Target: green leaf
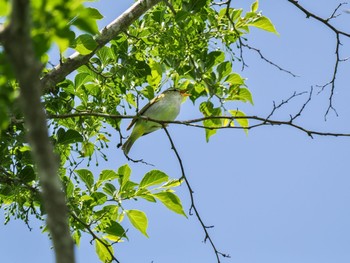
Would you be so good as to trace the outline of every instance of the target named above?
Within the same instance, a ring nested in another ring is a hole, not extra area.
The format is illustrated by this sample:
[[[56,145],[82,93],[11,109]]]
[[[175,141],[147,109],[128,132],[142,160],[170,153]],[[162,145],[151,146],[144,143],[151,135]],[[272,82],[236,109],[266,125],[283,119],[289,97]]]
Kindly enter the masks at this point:
[[[120,183],[121,188],[128,182],[131,174],[131,170],[128,164],[126,164],[124,165],[120,167],[119,166],[118,173],[120,181],[119,183]]]
[[[178,186],[182,184],[183,180],[175,179],[171,179],[173,180],[170,180],[161,186],[163,188],[173,188]]]
[[[183,215],[187,218],[187,216],[184,211],[180,200],[176,194],[166,191],[168,192],[162,192],[154,194],[152,195],[155,197],[159,200],[169,209],[175,212],[176,213]]]
[[[256,12],[258,9],[259,4],[258,0],[256,0],[251,6],[251,12]]]
[[[76,90],[82,86],[83,85],[93,80],[91,74],[87,73],[79,73],[75,76],[74,85]]]
[[[84,16],[98,20],[102,19],[103,17],[103,15],[99,12],[100,11],[94,8],[88,7],[86,9],[85,7],[81,14],[84,14]]]
[[[116,188],[113,184],[109,183],[105,183],[103,187],[103,191],[108,194],[108,195],[113,196],[116,190]]]
[[[111,61],[113,57],[113,53],[109,47],[105,46],[103,46],[99,51],[98,49],[97,55],[101,60],[104,65],[107,65],[110,61],[111,63]]]
[[[100,205],[104,204],[107,200],[107,196],[103,193],[99,192],[93,192],[91,195],[91,196],[94,200],[96,204],[96,205]]]
[[[228,75],[226,79],[225,78],[225,82],[229,83],[231,85],[242,85],[244,84],[244,80],[240,75],[236,73],[231,73],[233,74]]]
[[[113,221],[111,221],[108,226],[104,229],[102,231],[110,235],[117,237],[119,237],[119,239],[123,237],[126,237],[126,232],[124,228],[117,222]]]
[[[81,155],[84,157],[88,157],[92,156],[92,155],[94,151],[94,144],[90,142],[83,142],[82,147]]]
[[[211,71],[212,67],[224,61],[225,57],[225,56],[224,52],[220,51],[211,51],[206,57],[205,65],[206,71]]]
[[[96,42],[91,35],[87,34],[83,34],[83,35],[78,36],[75,41],[75,50],[79,52],[80,54],[85,55],[89,54],[97,47],[97,43]]]
[[[256,27],[264,30],[270,32],[274,33],[278,35],[279,35],[275,27],[272,23],[270,19],[264,16],[262,16],[255,19],[251,22],[247,23],[247,25]]]
[[[163,172],[159,170],[152,170],[145,174],[145,175],[141,181],[139,186],[141,189],[141,187],[145,188],[153,185],[157,185],[167,181],[169,178],[170,177]]]
[[[247,127],[249,127],[249,120],[245,118],[236,118],[238,119],[234,119],[240,126],[244,128],[244,132],[245,131],[247,135],[248,133],[248,131]],[[242,117],[246,116],[242,111],[236,110],[228,110],[229,113],[234,117]]]
[[[217,130],[215,128],[219,127],[222,125],[222,121],[219,119],[209,119],[203,121],[203,125],[208,128],[205,129],[206,137],[206,141],[208,142],[210,137],[215,134],[216,134]],[[216,116],[220,116],[221,114],[221,109],[219,108],[214,108],[214,106],[212,102],[208,101],[206,102],[202,102],[200,105],[200,110],[203,114],[205,117]]]
[[[156,87],[160,84],[162,77],[162,73],[163,73],[162,69],[161,64],[158,63],[152,60],[151,60],[149,64],[151,70],[151,74],[147,76],[147,81],[149,84],[150,85]]]
[[[219,81],[223,79],[225,77],[230,74],[232,70],[232,66],[231,62],[227,61],[220,63],[217,68],[218,73],[218,77]]]
[[[95,239],[95,249],[96,253],[101,261],[104,262],[111,262],[112,260],[111,252],[113,255],[114,253],[114,252],[113,248],[108,241],[102,238],[99,239],[101,240]],[[108,250],[107,248],[108,246]]]
[[[91,189],[94,183],[94,178],[92,172],[86,169],[80,169],[75,171],[83,182],[84,182],[88,189]]]
[[[99,181],[103,182],[108,180],[112,180],[117,178],[119,177],[117,173],[115,171],[111,170],[104,170],[100,173],[99,177]]]
[[[72,237],[75,244],[79,247],[80,243],[81,234],[80,231],[77,230],[73,232]]]
[[[143,234],[147,237],[148,237],[147,230],[148,224],[148,220],[146,215],[144,212],[137,210],[125,210],[127,216],[133,226]]]
[[[139,195],[136,195],[146,200],[147,201],[152,202],[156,202],[156,199],[150,194],[143,194]]]
[[[249,102],[253,105],[254,105],[251,93],[250,92],[247,88],[240,88],[238,89],[233,89],[231,93],[226,99],[229,100],[239,100],[245,102]]]
[[[61,132],[57,133],[57,143],[60,144],[70,144],[83,141],[83,136],[78,132],[74,130],[70,129],[66,131],[62,129],[58,130]],[[62,133],[62,130],[64,131]]]
[[[19,173],[19,177],[22,182],[24,183],[28,183],[36,179],[36,176],[33,167],[29,166],[25,166]]]

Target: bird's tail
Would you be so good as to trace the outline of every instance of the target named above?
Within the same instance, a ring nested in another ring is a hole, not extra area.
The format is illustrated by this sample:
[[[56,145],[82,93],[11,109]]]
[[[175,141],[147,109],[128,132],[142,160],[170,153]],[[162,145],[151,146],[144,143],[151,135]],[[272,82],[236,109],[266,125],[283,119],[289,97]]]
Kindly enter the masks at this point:
[[[128,154],[131,148],[134,143],[134,139],[133,141],[131,137],[129,137],[126,142],[122,145],[122,150],[123,150],[125,155],[129,155]]]
[[[140,137],[141,137],[142,133],[136,132],[139,130],[135,129],[137,130],[134,130],[126,141],[122,146],[122,150],[123,150],[125,155],[129,155],[128,154],[132,146],[136,140]]]

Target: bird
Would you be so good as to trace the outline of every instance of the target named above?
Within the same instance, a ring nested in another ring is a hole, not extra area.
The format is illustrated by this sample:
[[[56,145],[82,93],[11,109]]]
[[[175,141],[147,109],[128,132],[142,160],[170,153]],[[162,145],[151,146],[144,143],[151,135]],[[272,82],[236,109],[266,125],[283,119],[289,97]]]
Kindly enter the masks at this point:
[[[135,141],[141,137],[157,130],[163,127],[163,125],[152,121],[139,118],[139,116],[143,116],[148,117],[155,120],[164,121],[174,121],[179,113],[183,98],[190,95],[185,92],[187,91],[171,87],[159,95],[154,98],[140,110],[137,116],[135,116],[127,128],[127,130],[131,129],[134,126],[130,136],[124,144],[123,143],[122,149],[127,157],[131,148]]]

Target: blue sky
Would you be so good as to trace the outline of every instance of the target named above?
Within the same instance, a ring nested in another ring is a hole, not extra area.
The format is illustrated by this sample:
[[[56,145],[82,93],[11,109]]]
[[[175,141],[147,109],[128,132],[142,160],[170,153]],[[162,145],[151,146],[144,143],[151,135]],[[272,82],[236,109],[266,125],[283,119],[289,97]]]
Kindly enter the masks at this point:
[[[350,185],[349,138],[310,137],[290,127],[267,126],[250,130],[248,137],[240,130],[221,130],[206,144],[204,130],[171,124],[169,130],[184,162],[185,170],[193,189],[197,207],[205,223],[216,226],[209,231],[217,247],[221,252],[230,254],[231,258],[221,260],[228,263],[307,263],[350,262]],[[308,91],[314,86],[314,96],[304,113],[296,122],[306,128],[323,131],[350,132],[348,121],[350,116],[349,97],[349,63],[342,63],[337,78],[334,104],[339,116],[331,112],[325,123],[324,116],[328,103],[329,89],[317,94],[319,90],[316,86],[329,82],[333,72],[335,44],[334,34],[321,24],[309,19],[287,1],[260,1],[260,8],[275,24],[280,36],[253,29],[249,35],[249,44],[260,49],[272,61],[300,76],[294,78],[262,61],[256,53],[245,49],[244,56],[248,67],[240,74],[247,79],[247,84],[253,95],[255,106],[235,104],[248,115],[268,116],[272,109],[273,101],[279,102],[296,92]],[[149,219],[149,240],[131,227],[128,233],[130,240],[115,247],[116,255],[121,262],[188,263],[192,262],[211,263],[216,261],[211,246],[203,243],[204,234],[195,216],[186,218],[170,212],[160,204],[155,205],[139,201],[127,203],[128,208],[140,209],[146,212]],[[0,227],[0,244],[3,262],[53,262],[53,256],[47,236],[40,233],[40,222],[33,221],[31,233],[22,222],[13,220],[6,226]],[[142,138],[136,142],[130,153],[132,157],[144,159],[174,177],[181,177],[180,169],[164,131],[159,131]],[[106,25],[125,9],[131,1],[118,1],[117,5],[109,1],[101,1],[96,4],[105,18],[100,25]],[[90,263],[99,261],[86,236],[77,250],[78,262]],[[328,17],[337,5],[337,1],[325,1],[314,3],[299,2],[321,16]],[[103,169],[116,169],[127,162],[120,149],[111,146],[109,162],[102,165],[96,171]],[[296,113],[307,98],[306,94],[296,99],[276,113],[275,119],[288,120],[289,114]],[[183,120],[201,116],[197,106],[188,101],[183,106],[178,119]],[[152,167],[130,163],[133,171],[132,179],[136,181]],[[183,184],[177,191],[187,212],[190,205],[188,191]],[[344,13],[333,23],[346,31],[350,21],[350,15]],[[344,58],[350,55],[346,48],[350,45],[349,40],[344,39],[341,54]],[[248,8],[250,4],[245,1],[233,1],[235,6]],[[238,62],[233,66],[238,73],[241,66]]]

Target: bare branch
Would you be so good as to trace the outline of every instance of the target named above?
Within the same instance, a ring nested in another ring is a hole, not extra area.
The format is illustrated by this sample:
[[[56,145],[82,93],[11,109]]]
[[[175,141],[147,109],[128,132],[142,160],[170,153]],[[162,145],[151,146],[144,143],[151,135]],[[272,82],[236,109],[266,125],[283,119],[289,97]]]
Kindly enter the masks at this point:
[[[121,15],[103,29],[98,36],[95,37],[96,42],[98,44],[94,51],[86,55],[82,55],[77,52],[68,57],[66,62],[60,64],[56,66],[53,70],[43,77],[41,81],[45,92],[46,92],[54,88],[55,85],[61,81],[63,81],[66,76],[81,66],[87,63],[92,56],[100,49],[104,46],[110,41],[124,31],[137,19],[153,6],[157,4],[163,0],[140,0],[135,3]]]
[[[48,137],[48,132],[46,122],[46,116],[40,100],[41,84],[39,78],[42,68],[40,62],[35,56],[30,33],[30,24],[31,26],[29,1],[25,0],[13,0],[12,7],[11,19],[3,34],[4,46],[5,53],[8,57],[20,86],[20,91],[21,105],[26,125],[28,129],[28,137],[32,150],[33,156],[38,168],[38,172],[43,190],[42,194],[47,215],[47,223],[53,242],[57,263],[75,263],[73,242],[70,234],[67,217],[67,207],[65,201],[65,196],[61,189],[61,183],[58,176],[58,161],[53,152],[53,148]]]
[[[242,42],[244,41],[240,42],[240,45],[254,51],[259,54],[260,58],[269,64],[273,66],[281,71],[282,71],[289,74],[294,77],[299,77],[299,76],[295,74],[290,71],[285,69],[268,59],[262,54],[261,50],[258,49],[247,44],[246,44]],[[241,56],[242,58],[242,55]]]
[[[330,18],[332,18],[332,16],[329,18],[325,19],[312,13],[302,6],[301,6],[297,0],[286,0],[291,3],[304,13],[306,16],[306,18],[310,18],[310,17],[322,23],[334,32],[341,35],[348,37],[350,37],[350,33],[347,33],[343,31],[339,30],[335,27],[329,23]],[[334,14],[337,10],[340,7],[337,7],[333,13]],[[334,19],[334,16],[333,17]]]
[[[191,203],[190,211],[190,215],[192,215],[192,210],[194,211],[197,218],[200,223],[205,234],[204,241],[205,242],[208,240],[213,249],[217,259],[217,262],[220,263],[220,255],[224,257],[225,257],[229,258],[230,256],[219,251],[217,249],[208,231],[208,228],[212,228],[214,226],[206,226],[203,221],[201,217],[195,204],[193,193],[194,195],[194,193],[186,175],[185,172],[182,162],[182,160],[168,131],[165,124],[163,124],[163,128],[168,138],[171,145],[171,147],[175,154],[178,160],[180,167],[182,175],[180,179],[178,180],[180,180],[184,179],[190,195]]]
[[[325,121],[327,116],[331,110],[338,116],[337,112],[333,104],[333,99],[335,88],[335,83],[338,70],[339,62],[346,60],[340,58],[339,50],[341,45],[340,36],[342,36],[350,38],[350,33],[345,32],[338,29],[330,23],[331,20],[339,16],[339,13],[337,16],[336,14],[340,7],[347,3],[340,3],[334,10],[330,16],[326,19],[316,15],[305,8],[296,0],[286,0],[295,6],[305,14],[307,18],[312,18],[322,23],[332,31],[335,33],[336,37],[335,58],[335,62],[332,77],[330,81],[324,85],[320,85],[322,91],[328,86],[330,86],[329,104],[325,114]]]

